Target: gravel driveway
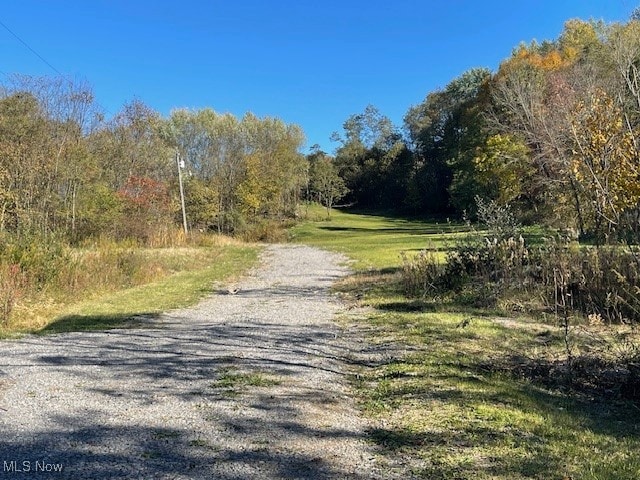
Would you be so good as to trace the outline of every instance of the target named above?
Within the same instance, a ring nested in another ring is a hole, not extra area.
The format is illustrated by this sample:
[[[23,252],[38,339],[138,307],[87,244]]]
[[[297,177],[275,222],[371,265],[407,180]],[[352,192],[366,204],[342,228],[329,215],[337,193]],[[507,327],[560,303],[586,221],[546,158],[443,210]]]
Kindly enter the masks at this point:
[[[373,451],[364,439],[364,425],[347,396],[346,377],[354,345],[352,335],[336,326],[330,319],[343,308],[328,292],[331,283],[347,273],[340,256],[307,246],[268,246],[263,256],[262,266],[238,284],[238,293],[218,292],[195,307],[162,315],[142,328],[28,337],[0,343],[0,478],[183,479],[286,479],[383,478],[375,468]]]

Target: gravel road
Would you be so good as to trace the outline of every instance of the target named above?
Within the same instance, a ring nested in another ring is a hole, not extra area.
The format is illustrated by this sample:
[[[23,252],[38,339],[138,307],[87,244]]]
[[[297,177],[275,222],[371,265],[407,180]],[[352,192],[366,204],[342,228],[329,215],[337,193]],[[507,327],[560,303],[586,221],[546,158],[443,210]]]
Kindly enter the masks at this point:
[[[331,284],[348,272],[340,256],[306,246],[277,245],[266,248],[261,266],[237,284],[237,294],[221,290],[193,308],[168,313],[140,328],[63,334],[0,342],[0,478],[147,479],[375,479],[384,477],[376,468],[374,452],[364,439],[365,424],[355,411],[347,393],[347,373],[355,345],[353,335],[332,323],[332,317],[344,308],[328,291]]]

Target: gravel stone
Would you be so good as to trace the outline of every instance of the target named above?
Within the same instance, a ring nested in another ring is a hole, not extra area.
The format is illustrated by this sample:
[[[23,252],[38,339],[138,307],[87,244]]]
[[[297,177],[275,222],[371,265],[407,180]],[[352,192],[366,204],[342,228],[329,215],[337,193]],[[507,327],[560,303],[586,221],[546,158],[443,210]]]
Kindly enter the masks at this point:
[[[275,245],[266,248],[259,268],[233,286],[222,286],[197,306],[147,319],[143,328],[33,336],[0,343],[0,478],[136,479],[376,479],[385,477],[376,466],[376,453],[365,437],[366,423],[357,413],[348,395],[347,374],[359,347],[352,333],[336,325],[331,319],[345,308],[328,290],[333,282],[348,273],[343,256],[305,246]],[[62,472],[50,471],[62,464]]]

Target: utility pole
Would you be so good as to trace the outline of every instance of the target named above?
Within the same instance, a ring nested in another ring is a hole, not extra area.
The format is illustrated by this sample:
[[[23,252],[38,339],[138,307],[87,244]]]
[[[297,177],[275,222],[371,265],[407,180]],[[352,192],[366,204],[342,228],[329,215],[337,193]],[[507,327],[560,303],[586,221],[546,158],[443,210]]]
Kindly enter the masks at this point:
[[[181,202],[181,206],[183,222],[183,226],[185,235],[188,235],[188,229],[186,213],[185,204],[183,184],[181,171],[184,166],[184,160],[181,160],[180,153],[176,150],[176,160],[178,171],[179,185]]]

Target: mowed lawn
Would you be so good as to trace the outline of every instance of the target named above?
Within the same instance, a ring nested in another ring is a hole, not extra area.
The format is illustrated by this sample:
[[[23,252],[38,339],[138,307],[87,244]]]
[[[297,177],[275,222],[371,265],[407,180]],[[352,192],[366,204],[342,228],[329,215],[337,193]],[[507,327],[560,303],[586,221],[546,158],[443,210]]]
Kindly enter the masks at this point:
[[[314,220],[300,224],[291,230],[292,239],[297,242],[319,246],[343,253],[355,261],[354,267],[361,271],[372,269],[393,269],[399,266],[401,252],[416,253],[427,247],[445,250],[458,237],[464,234],[465,227],[459,223],[443,221],[420,221],[373,214],[355,214],[333,209],[330,218],[327,218],[326,210],[313,205],[308,216]]]
[[[405,478],[444,479],[579,479],[640,479],[640,407],[612,396],[605,398],[573,393],[534,382],[496,366],[515,364],[522,358],[562,356],[562,338],[559,327],[525,316],[509,316],[491,312],[404,298],[399,284],[397,271],[401,263],[400,251],[416,252],[425,247],[445,250],[465,230],[460,224],[428,222],[335,211],[327,222],[321,212],[313,211],[316,218],[297,227],[292,232],[294,240],[342,252],[354,260],[355,274],[336,287],[344,294],[368,309],[354,319],[353,315],[343,320],[364,326],[370,342],[379,347],[383,360],[375,366],[357,368],[353,373],[354,391],[362,409],[371,420],[370,438],[379,448],[390,472]]]

